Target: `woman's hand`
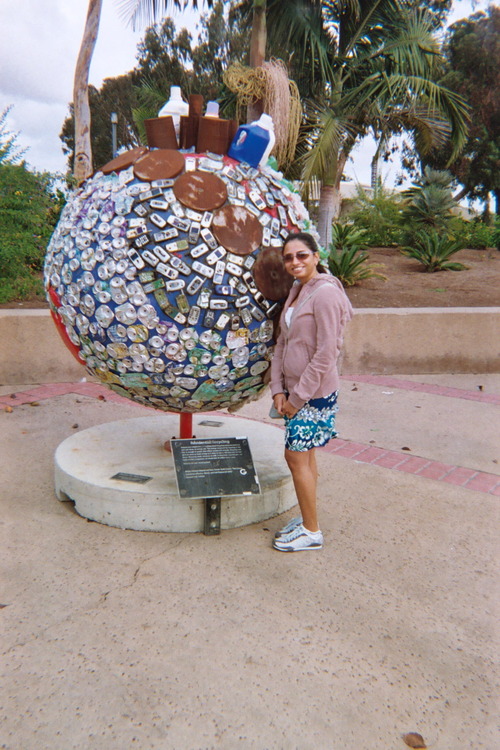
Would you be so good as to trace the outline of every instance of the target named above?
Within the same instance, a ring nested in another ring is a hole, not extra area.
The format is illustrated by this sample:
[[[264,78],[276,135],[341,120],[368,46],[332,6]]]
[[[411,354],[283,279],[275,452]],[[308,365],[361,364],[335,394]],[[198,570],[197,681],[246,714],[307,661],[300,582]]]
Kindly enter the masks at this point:
[[[283,409],[283,408],[287,401],[286,397],[284,393],[279,393],[274,396],[273,400],[274,406],[278,412],[282,415],[284,414]]]
[[[291,418],[296,415],[299,410],[293,406],[288,400],[284,393],[279,393],[274,396],[273,400],[274,406],[279,413],[284,416]]]
[[[298,412],[300,410],[296,408],[287,400],[285,400],[285,402],[282,408],[282,412],[281,413],[285,416],[289,418],[293,418]]]

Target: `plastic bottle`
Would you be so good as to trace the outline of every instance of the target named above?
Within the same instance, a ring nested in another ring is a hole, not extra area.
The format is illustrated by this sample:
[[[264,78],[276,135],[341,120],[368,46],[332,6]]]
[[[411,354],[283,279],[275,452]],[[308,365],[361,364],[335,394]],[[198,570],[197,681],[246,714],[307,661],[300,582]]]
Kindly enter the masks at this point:
[[[268,114],[263,114],[259,119],[258,123],[261,123],[261,128],[263,118],[266,118],[264,122],[268,124],[268,128],[270,135],[269,143],[259,163],[260,168],[261,167],[265,166],[268,160],[270,154],[273,148],[275,143],[275,139],[274,124],[272,119]]]
[[[207,104],[205,115],[205,117],[209,117],[218,118],[219,116],[219,106],[218,102],[214,101],[208,101]]]
[[[228,154],[231,158],[246,162],[254,167],[264,166],[275,142],[274,125],[271,117],[266,114],[262,114],[258,121],[245,125],[240,126],[235,136],[229,149]]]
[[[179,142],[180,128],[180,117],[189,113],[189,105],[182,99],[180,86],[172,86],[170,90],[170,98],[160,110],[158,115],[159,117],[172,116],[177,139]]]

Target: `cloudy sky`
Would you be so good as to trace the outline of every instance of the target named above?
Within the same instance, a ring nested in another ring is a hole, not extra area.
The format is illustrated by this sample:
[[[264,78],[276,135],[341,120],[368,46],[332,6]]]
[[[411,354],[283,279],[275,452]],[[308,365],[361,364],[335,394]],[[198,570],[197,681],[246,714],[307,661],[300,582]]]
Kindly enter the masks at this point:
[[[87,0],[0,0],[0,27],[3,33],[0,48],[0,113],[7,106],[13,106],[7,121],[9,130],[19,132],[18,144],[29,149],[25,157],[28,164],[40,171],[64,172],[66,165],[59,136],[72,96],[74,68],[84,28],[87,9]],[[98,38],[90,72],[90,82],[99,88],[104,78],[117,76],[134,68],[137,46],[143,32],[134,33],[118,15],[116,0],[103,0],[103,10]],[[373,146],[367,142],[359,148],[346,172],[362,182],[369,182],[369,164]],[[474,10],[487,8],[488,0],[455,0],[450,22],[468,15]],[[184,14],[173,14],[177,24],[195,30],[196,14],[189,12]],[[384,167],[389,183],[396,171],[395,167]]]

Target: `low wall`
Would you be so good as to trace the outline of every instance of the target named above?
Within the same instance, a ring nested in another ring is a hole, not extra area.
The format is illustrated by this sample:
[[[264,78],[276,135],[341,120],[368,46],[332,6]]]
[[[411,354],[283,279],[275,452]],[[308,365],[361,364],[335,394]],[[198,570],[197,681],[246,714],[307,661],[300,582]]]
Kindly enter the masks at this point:
[[[58,332],[48,309],[0,310],[0,384],[24,384],[54,382],[72,382],[80,380],[87,375],[85,368],[76,361],[63,342]]]
[[[364,374],[483,373],[500,372],[500,308],[392,308],[388,309],[356,309],[354,317],[347,329],[342,370],[343,374]],[[61,340],[48,310],[15,310],[0,310],[0,384],[22,384],[77,381],[86,376],[86,371],[72,356]]]
[[[355,315],[348,328],[345,343],[345,352],[342,370],[344,374],[381,374],[396,373],[400,374],[449,373],[500,373],[500,308],[397,308],[375,309],[355,309]]]

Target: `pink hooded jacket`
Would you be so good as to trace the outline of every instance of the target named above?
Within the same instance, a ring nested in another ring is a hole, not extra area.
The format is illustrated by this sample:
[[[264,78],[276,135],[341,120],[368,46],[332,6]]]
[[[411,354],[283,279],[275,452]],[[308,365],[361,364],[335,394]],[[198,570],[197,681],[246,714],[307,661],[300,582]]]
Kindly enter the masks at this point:
[[[309,400],[313,398],[325,397],[339,389],[339,379],[337,361],[342,347],[345,324],[352,318],[353,312],[351,304],[339,280],[328,274],[319,274],[301,287],[300,283],[294,283],[285,304],[280,321],[280,331],[271,365],[271,379],[270,383],[272,395],[287,392],[289,401],[298,410]],[[294,309],[289,327],[286,323],[286,312],[292,304]],[[300,299],[295,303],[300,291]]]

